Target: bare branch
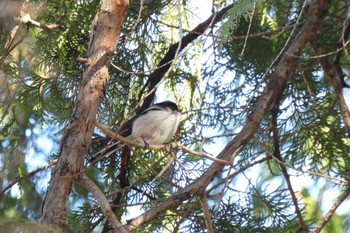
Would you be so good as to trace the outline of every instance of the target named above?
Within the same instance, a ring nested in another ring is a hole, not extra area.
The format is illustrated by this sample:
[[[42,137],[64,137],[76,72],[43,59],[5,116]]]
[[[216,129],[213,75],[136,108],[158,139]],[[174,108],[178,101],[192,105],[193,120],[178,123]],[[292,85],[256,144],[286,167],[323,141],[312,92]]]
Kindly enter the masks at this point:
[[[14,185],[19,182],[32,176],[39,172],[40,172],[47,169],[56,164],[58,160],[56,160],[58,159],[54,160],[48,164],[35,170],[24,175],[14,180],[0,191],[0,197],[3,194]]]
[[[336,177],[333,177],[328,175],[313,171],[309,170],[298,169],[293,167],[290,165],[280,160],[276,157],[269,151],[268,146],[267,144],[260,141],[257,141],[262,145],[266,148],[266,149],[265,153],[270,157],[272,158],[278,163],[295,171],[299,172],[303,174],[308,174],[324,178],[329,181],[339,185],[347,185],[350,181]],[[255,139],[257,140],[256,137]]]
[[[34,20],[29,17],[23,18],[24,17],[17,19],[18,22],[26,24],[30,26],[32,26],[40,28],[46,31],[46,32],[50,32],[51,30],[59,28],[60,29],[62,29],[62,26],[59,24],[54,23],[52,24],[48,24],[46,25]]]
[[[11,31],[10,35],[2,53],[0,57],[0,64],[3,62],[6,57],[10,54],[12,50],[22,43],[27,36],[28,35],[29,27],[25,30],[24,34],[20,35],[18,34],[20,23],[25,24],[29,26],[31,25],[40,28],[44,29],[46,31],[50,31],[57,28],[63,28],[58,24],[53,24],[45,25],[32,19],[31,18],[29,10],[28,11],[29,1],[27,1],[29,0],[23,1],[21,8],[15,10],[18,10],[20,17],[13,17],[13,27]],[[13,4],[9,6],[15,7],[19,7],[19,5]],[[14,13],[14,9],[12,9],[12,13]],[[9,10],[5,8],[4,10]],[[19,14],[14,14],[17,15]]]
[[[295,213],[296,213],[299,220],[301,230],[304,232],[309,232],[309,230],[304,221],[301,211],[299,207],[298,200],[296,196],[291,182],[290,177],[287,170],[287,166],[284,165],[284,163],[279,163],[282,173],[286,181],[288,189],[291,195],[292,199],[295,209]],[[279,110],[279,104],[281,99],[279,98],[271,112],[272,112],[272,125],[271,127],[273,135],[273,139],[274,151],[273,153],[274,157],[283,162],[283,159],[280,152],[279,130],[278,129],[277,122]]]
[[[347,199],[350,194],[350,186],[348,185],[347,189],[344,191],[342,195],[338,197],[337,201],[335,202],[331,208],[323,218],[322,220],[317,227],[313,232],[313,233],[317,233],[321,232],[321,231],[333,215],[338,207]]]
[[[89,178],[84,175],[80,175],[77,179],[76,181],[88,189],[88,190],[96,199],[104,215],[109,222],[115,227],[115,231],[113,232],[120,233],[128,233],[128,232],[122,225],[118,220],[114,214],[108,201],[102,192]]]
[[[214,230],[212,220],[210,214],[208,203],[207,196],[207,194],[204,190],[199,196],[201,203],[203,211],[205,222],[207,230],[208,233],[214,233]]]
[[[172,143],[169,145],[150,145],[146,148],[148,149],[155,150],[162,150],[170,152],[170,151],[178,149],[191,154],[201,157],[206,158],[218,163],[225,165],[230,165],[231,163],[224,160],[213,157],[190,149],[186,147],[180,143]],[[118,134],[115,133],[110,130],[105,126],[99,122],[97,120],[96,122],[96,127],[98,128],[107,135],[113,139],[115,139],[127,145],[136,147],[141,148],[145,148],[144,144],[136,142],[127,138],[123,137]],[[102,152],[104,152],[108,150],[112,145],[109,145],[111,146],[105,148]]]

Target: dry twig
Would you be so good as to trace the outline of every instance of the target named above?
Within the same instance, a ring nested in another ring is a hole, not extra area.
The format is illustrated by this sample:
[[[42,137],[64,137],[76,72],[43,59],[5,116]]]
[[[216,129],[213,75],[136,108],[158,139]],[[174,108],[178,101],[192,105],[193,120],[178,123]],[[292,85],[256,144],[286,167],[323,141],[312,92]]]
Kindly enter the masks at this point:
[[[80,175],[77,179],[76,181],[88,189],[88,190],[96,199],[104,215],[108,220],[115,228],[115,233],[128,233],[128,232],[122,225],[116,217],[113,212],[111,206],[110,206],[108,201],[102,191],[97,187],[95,183],[92,182],[89,178],[84,175]]]

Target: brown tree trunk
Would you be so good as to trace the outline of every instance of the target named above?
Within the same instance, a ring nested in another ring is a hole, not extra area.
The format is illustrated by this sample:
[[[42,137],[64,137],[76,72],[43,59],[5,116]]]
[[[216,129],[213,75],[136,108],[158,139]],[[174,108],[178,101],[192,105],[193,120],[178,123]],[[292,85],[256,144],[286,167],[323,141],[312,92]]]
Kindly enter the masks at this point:
[[[61,140],[60,152],[60,156],[57,164],[53,171],[43,207],[41,220],[43,224],[47,225],[51,232],[65,232],[67,224],[66,211],[66,203],[70,193],[72,185],[76,178],[76,174],[81,170],[87,150],[90,144],[95,125],[96,116],[101,102],[104,97],[104,88],[108,80],[108,68],[114,51],[120,36],[121,26],[124,19],[128,3],[128,0],[103,0],[101,4],[101,8],[96,16],[91,35],[86,66],[86,70],[84,71],[81,89],[79,93],[72,118]]]

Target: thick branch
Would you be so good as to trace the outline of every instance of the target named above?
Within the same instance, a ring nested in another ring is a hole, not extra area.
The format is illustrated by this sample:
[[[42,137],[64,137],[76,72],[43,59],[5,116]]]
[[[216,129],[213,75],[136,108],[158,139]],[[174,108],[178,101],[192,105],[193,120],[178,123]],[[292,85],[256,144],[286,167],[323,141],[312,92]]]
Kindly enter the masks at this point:
[[[309,12],[307,12],[307,18],[303,27],[287,51],[282,57],[276,68],[269,82],[265,88],[255,108],[248,118],[246,124],[241,131],[241,132],[237,134],[236,138],[230,142],[218,156],[219,159],[221,159],[232,162],[242,148],[258,130],[261,120],[274,104],[275,100],[285,89],[289,72],[294,70],[299,60],[297,57],[287,55],[299,55],[305,45],[315,34],[321,20],[324,12],[328,4],[327,0],[317,0],[310,2]],[[199,194],[214,178],[223,168],[225,166],[214,162],[205,173],[191,184],[180,190],[171,197],[164,200],[151,210],[129,221],[127,226],[129,230],[133,230],[146,223],[152,220],[169,209],[175,209],[185,201],[193,196],[193,194]]]
[[[109,75],[108,70],[111,58],[118,42],[122,23],[124,19],[128,3],[128,0],[104,0],[101,4],[101,8],[96,17],[96,24],[92,33],[88,51],[88,59],[83,77],[82,85],[75,105],[75,109],[70,122],[65,131],[64,135],[61,140],[60,155],[57,165],[53,171],[43,207],[42,222],[48,226],[52,232],[58,233],[66,231],[67,220],[66,215],[66,204],[76,174],[80,172],[88,148],[90,144],[94,129],[96,116],[101,102],[104,97],[104,89]]]

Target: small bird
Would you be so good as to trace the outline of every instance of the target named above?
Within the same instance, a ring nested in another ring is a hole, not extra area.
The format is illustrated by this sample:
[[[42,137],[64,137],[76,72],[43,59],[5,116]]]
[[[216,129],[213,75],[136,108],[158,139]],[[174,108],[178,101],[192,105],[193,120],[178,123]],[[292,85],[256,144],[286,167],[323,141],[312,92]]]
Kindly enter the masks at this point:
[[[130,128],[125,129],[121,134],[123,136],[140,143],[144,143],[145,147],[147,147],[150,145],[159,145],[164,144],[169,142],[175,134],[179,125],[181,113],[178,107],[174,102],[170,101],[165,101],[153,105],[135,117],[132,124]],[[121,142],[117,142],[112,145],[110,145],[108,151],[105,155],[105,157],[117,150],[121,146]],[[101,152],[98,152],[91,161],[95,160],[98,157],[100,157]]]
[[[153,105],[144,111],[138,116],[135,119],[132,125],[132,128],[130,138],[135,141],[139,142],[143,142],[146,146],[150,144],[153,145],[158,145],[163,144],[169,142],[176,132],[179,124],[181,115],[180,111],[178,107],[174,102],[170,101],[165,101]]]

